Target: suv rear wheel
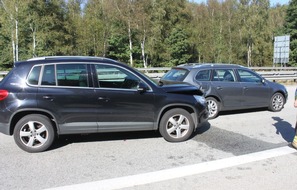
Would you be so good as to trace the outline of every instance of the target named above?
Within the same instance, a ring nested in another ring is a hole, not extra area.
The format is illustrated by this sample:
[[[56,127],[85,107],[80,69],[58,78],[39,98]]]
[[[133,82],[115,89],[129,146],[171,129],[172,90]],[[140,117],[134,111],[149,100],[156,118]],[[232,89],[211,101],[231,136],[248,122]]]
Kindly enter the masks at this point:
[[[192,134],[194,130],[194,124],[193,119],[190,113],[183,109],[178,108],[167,111],[162,118],[160,123],[159,130],[164,139],[170,142],[179,142],[187,140]]]
[[[52,144],[54,140],[55,136],[54,128],[53,127],[52,123],[49,118],[43,115],[36,114],[32,114],[24,117],[20,120],[17,123],[14,130],[14,139],[16,143],[19,147],[25,151],[32,153],[35,152],[39,152],[47,150]]]

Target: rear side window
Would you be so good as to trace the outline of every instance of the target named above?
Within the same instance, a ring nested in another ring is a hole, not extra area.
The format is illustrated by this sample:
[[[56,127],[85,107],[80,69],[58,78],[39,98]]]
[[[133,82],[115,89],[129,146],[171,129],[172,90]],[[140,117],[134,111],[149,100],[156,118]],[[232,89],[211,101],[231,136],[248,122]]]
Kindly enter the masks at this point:
[[[40,74],[41,66],[35,66],[31,71],[29,74],[27,79],[28,83],[28,84],[33,85],[38,85],[39,79]]]
[[[231,82],[234,82],[235,80],[235,74],[233,70],[231,69],[215,69],[214,72],[213,77],[213,81]]]
[[[211,70],[202,70],[198,72],[195,78],[197,81],[210,81],[210,75],[211,77],[210,73],[211,75]]]
[[[43,86],[60,86],[81,87],[88,87],[89,85],[87,70],[87,68],[86,64],[51,64],[49,65],[44,65],[42,72],[41,80],[40,84]],[[40,76],[41,66],[35,66],[31,71],[27,79],[28,83],[32,85],[38,85]]]
[[[48,85],[55,86],[56,84],[55,69],[54,65],[48,65],[44,66],[44,69],[42,79],[41,85]]]
[[[87,67],[86,64],[57,64],[56,66],[57,78],[58,86],[76,86],[85,87],[89,86],[88,79],[87,71]]]
[[[189,71],[185,69],[172,69],[166,73],[162,78],[162,79],[172,81],[183,81],[187,75]]]

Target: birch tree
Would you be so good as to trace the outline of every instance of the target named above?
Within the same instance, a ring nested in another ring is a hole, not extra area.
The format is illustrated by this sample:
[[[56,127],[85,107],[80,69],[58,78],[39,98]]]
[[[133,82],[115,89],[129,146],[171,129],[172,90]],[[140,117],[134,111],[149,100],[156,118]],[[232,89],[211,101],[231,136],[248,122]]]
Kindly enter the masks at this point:
[[[11,31],[11,44],[12,50],[13,62],[19,61],[17,60],[19,59],[18,56],[19,52],[18,47],[18,27],[19,23],[18,19],[19,15],[19,0],[1,0],[1,7],[4,9],[9,21],[10,21],[9,27]]]

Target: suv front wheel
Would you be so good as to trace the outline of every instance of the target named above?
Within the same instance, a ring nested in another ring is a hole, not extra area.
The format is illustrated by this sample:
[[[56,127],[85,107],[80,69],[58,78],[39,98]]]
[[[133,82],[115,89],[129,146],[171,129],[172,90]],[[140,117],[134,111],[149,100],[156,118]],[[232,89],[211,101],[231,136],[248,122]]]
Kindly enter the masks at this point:
[[[14,139],[17,145],[23,150],[31,153],[36,152],[41,152],[47,150],[52,144],[54,140],[55,136],[54,128],[53,127],[52,123],[49,118],[43,115],[36,114],[32,114],[24,117],[20,120],[17,123],[14,130]]]
[[[162,118],[160,123],[159,130],[164,139],[170,142],[181,142],[187,140],[192,134],[194,130],[194,124],[193,119],[190,113],[183,109],[177,108],[168,111],[164,114]]]

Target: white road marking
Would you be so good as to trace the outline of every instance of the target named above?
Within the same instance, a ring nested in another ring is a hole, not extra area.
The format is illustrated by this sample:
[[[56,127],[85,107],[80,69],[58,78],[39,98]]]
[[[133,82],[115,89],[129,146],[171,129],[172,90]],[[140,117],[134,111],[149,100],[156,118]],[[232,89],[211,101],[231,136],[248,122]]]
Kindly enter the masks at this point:
[[[116,189],[125,188],[152,183],[184,177],[203,173],[240,165],[263,160],[293,153],[296,153],[296,150],[287,146],[283,147],[259,152],[244,155],[227,158],[208,162],[202,163],[186,166],[169,169],[152,172],[134,175],[97,181],[85,183],[74,185],[64,186],[55,188],[51,188],[47,190],[79,190],[83,189],[94,190],[109,190]]]

